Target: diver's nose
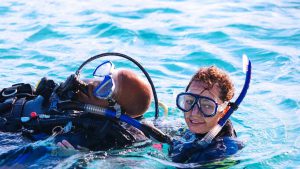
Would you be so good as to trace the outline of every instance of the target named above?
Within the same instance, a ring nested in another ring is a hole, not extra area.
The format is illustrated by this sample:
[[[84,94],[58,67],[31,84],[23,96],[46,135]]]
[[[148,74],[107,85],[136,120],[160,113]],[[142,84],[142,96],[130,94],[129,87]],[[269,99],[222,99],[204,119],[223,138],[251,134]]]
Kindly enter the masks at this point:
[[[195,105],[192,110],[191,115],[195,116],[198,115],[200,114],[198,113],[200,113],[198,108],[197,105]]]

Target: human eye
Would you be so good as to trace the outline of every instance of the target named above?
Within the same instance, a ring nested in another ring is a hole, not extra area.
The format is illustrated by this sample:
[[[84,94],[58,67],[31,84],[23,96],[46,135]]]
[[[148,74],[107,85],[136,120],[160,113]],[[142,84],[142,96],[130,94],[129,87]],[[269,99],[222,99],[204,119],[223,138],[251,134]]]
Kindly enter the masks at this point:
[[[192,105],[194,101],[191,99],[186,99],[185,102],[187,105]]]
[[[202,103],[200,104],[203,109],[210,110],[214,109],[215,107],[214,103],[211,102],[211,101],[204,99],[200,102]]]
[[[210,104],[203,104],[202,106],[206,109],[212,109],[214,107]]]

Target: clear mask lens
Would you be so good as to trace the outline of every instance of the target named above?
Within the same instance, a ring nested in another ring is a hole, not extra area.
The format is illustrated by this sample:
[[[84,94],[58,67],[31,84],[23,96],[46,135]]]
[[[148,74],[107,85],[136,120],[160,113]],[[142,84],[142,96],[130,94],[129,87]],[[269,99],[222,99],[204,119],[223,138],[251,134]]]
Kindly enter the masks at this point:
[[[112,62],[110,61],[105,61],[96,68],[93,73],[93,76],[96,78],[100,81],[101,81],[99,85],[94,89],[94,96],[101,99],[107,99],[111,97],[113,92],[115,88],[115,85],[111,75],[114,69],[114,66]]]
[[[200,98],[198,102],[200,108],[203,113],[204,114],[208,116],[210,116],[214,114],[216,109],[216,105],[215,102],[206,98]]]
[[[111,61],[105,61],[96,68],[93,73],[93,76],[102,77],[103,77],[107,75],[111,75],[114,69],[114,66]]]
[[[178,103],[178,105],[180,108],[181,109],[185,111],[185,112],[190,111],[195,103],[196,99],[194,96],[190,95],[179,95],[177,99]]]
[[[112,94],[115,88],[114,82],[112,78],[110,77],[112,76],[105,76],[104,80],[100,83],[94,91],[94,95],[99,98],[102,99],[106,99],[112,96]]]

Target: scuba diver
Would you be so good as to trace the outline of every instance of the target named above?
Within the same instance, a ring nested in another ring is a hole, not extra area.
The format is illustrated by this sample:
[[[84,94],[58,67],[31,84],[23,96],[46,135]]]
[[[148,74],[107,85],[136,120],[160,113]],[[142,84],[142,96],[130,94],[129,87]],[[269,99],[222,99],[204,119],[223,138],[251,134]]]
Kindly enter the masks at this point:
[[[54,134],[55,134],[55,142],[62,143],[66,143],[66,141],[75,147],[84,147],[93,150],[106,150],[112,148],[124,147],[133,143],[146,140],[147,138],[144,133],[131,125],[125,123],[113,117],[101,116],[92,113],[96,108],[101,108],[116,112],[116,116],[126,116],[140,120],[149,107],[152,97],[150,85],[136,75],[133,71],[127,70],[114,70],[113,62],[107,61],[98,66],[95,70],[93,74],[95,78],[81,81],[78,76],[73,75],[69,76],[67,80],[59,85],[52,80],[43,77],[35,89],[29,84],[16,84],[11,87],[3,89],[0,93],[0,131],[5,132],[22,132],[23,135],[34,141],[45,139]]]
[[[243,143],[237,139],[237,136],[229,117],[238,107],[245,96],[249,86],[251,75],[251,63],[245,54],[243,57],[243,67],[246,74],[246,78],[244,86],[241,93],[235,102],[230,102],[234,95],[234,86],[227,73],[220,69],[214,66],[201,68],[194,74],[184,92],[177,95],[176,102],[178,108],[183,111],[188,130],[183,130],[178,134],[182,136],[179,140],[174,140],[169,150],[169,154],[172,160],[172,161],[180,163],[204,163],[219,160],[234,154],[239,150],[243,148]]]

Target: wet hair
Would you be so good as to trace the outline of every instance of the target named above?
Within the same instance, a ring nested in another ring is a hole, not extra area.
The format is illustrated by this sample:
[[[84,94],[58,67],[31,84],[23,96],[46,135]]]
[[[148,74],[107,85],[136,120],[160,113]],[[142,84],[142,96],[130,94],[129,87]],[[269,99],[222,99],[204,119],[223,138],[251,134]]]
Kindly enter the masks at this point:
[[[207,84],[207,88],[208,90],[212,88],[217,83],[220,89],[220,96],[219,96],[222,101],[228,101],[232,99],[234,95],[234,86],[228,74],[224,71],[214,66],[209,66],[211,67],[205,67],[201,68],[194,74],[187,87],[186,86],[186,90],[187,92],[189,88],[191,84],[191,83],[196,81],[198,82],[202,82],[206,84]]]

